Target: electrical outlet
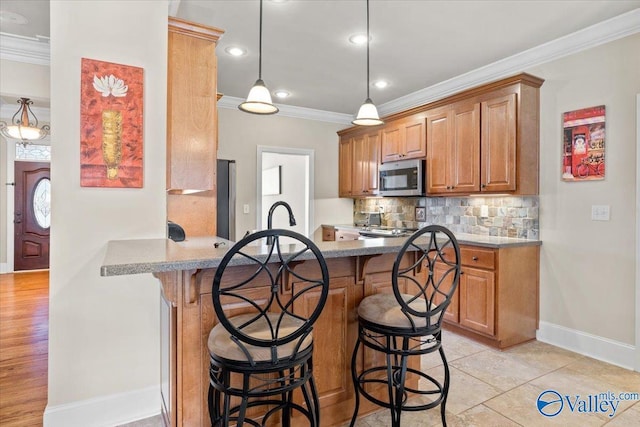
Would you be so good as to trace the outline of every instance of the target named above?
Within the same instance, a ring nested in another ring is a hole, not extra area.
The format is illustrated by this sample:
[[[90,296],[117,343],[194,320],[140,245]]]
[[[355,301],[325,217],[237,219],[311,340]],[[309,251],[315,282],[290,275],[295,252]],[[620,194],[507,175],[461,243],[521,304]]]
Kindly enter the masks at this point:
[[[595,221],[610,221],[610,205],[592,205],[591,219]]]
[[[243,213],[245,214],[249,214],[250,212],[250,208],[249,204],[244,204],[243,207]]]

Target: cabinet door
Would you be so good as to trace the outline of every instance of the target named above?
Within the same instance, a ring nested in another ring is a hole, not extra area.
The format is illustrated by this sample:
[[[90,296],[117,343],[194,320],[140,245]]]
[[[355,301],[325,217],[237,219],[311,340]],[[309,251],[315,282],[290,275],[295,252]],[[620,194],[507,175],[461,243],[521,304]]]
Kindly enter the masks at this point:
[[[428,112],[426,118],[427,159],[426,184],[428,193],[433,194],[449,192],[450,163],[450,112],[448,108],[442,108]]]
[[[444,319],[452,323],[459,323],[459,285],[451,299],[450,304],[447,308],[444,315]],[[449,274],[447,278],[440,286],[439,290],[445,293],[449,292],[451,288],[453,280],[453,274]],[[436,265],[434,269],[434,280],[437,281],[442,277],[446,271],[449,271],[449,268],[442,265]],[[433,297],[436,304],[440,304],[444,300],[444,296],[437,294]],[[427,271],[425,267],[425,275]]]
[[[464,267],[460,278],[459,295],[460,299],[459,304],[459,324],[468,328],[489,335],[494,335],[495,331],[495,280],[494,273],[490,271]]]
[[[216,108],[217,95],[216,84],[216,68],[215,41],[202,37],[196,37],[181,32],[181,28],[170,25],[169,30],[168,89],[167,122],[167,190],[215,190],[215,171],[217,147]]]
[[[482,162],[481,167],[481,191],[516,191],[516,93],[500,97],[482,102],[481,121],[482,134],[481,139]]]
[[[339,197],[352,197],[353,193],[353,184],[352,180],[353,174],[353,146],[351,138],[346,137],[340,140],[339,151]]]
[[[364,177],[368,167],[366,158],[367,150],[365,135],[360,135],[352,138],[353,149],[352,151],[353,155],[352,166],[352,195],[363,195],[365,192],[365,186]]]
[[[314,325],[313,334],[314,347],[313,351],[314,373],[321,408],[349,400],[353,394],[352,378],[344,373],[350,372],[351,357],[353,349],[353,342],[349,339],[356,334],[357,325],[354,318],[351,314],[355,309],[355,278],[351,277],[331,278],[328,298],[320,316]],[[299,301],[294,301],[294,312],[307,315],[311,313],[317,306],[320,296],[319,292],[307,292]],[[291,286],[293,294],[305,283],[295,283]],[[303,402],[302,396],[298,392],[297,399],[299,403]]]
[[[380,135],[378,131],[367,135],[365,139],[366,143],[366,148],[363,154],[366,156],[365,167],[363,173],[364,192],[368,195],[377,194],[379,189],[379,177],[380,151]]]
[[[424,120],[422,117],[418,120],[413,120],[406,123],[402,126],[403,135],[402,142],[402,146],[403,150],[402,155],[402,159],[419,158],[424,158],[426,155],[426,144]]]
[[[402,156],[401,139],[401,129],[399,125],[387,125],[382,131],[381,146],[381,161],[382,163],[399,160]]]
[[[451,145],[450,158],[452,163],[450,171],[450,176],[449,183],[453,192],[475,192],[480,191],[480,107],[478,103],[462,103],[454,106],[452,114],[453,131],[451,135]]]

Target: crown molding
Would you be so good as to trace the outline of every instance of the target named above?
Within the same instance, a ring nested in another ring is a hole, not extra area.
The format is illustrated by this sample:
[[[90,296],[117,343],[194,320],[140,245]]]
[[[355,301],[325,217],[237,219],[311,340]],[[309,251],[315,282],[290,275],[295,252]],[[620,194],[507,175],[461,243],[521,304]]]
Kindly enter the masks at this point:
[[[432,102],[454,94],[458,92],[518,73],[529,68],[640,32],[640,7],[626,13],[575,32],[568,35],[450,79],[377,106],[381,116],[385,116]],[[50,47],[48,43],[4,33],[0,33],[0,59],[50,66]],[[282,116],[344,124],[350,124],[353,116],[349,114],[278,104]],[[217,102],[220,108],[236,108],[244,99],[224,96]],[[180,0],[169,0],[169,14],[177,13]]]
[[[278,115],[282,116],[328,122],[342,124],[351,124],[353,116],[349,114],[339,113],[302,107],[279,104],[275,104],[279,109]],[[221,108],[232,109],[237,109],[238,105],[245,101],[244,99],[228,96],[223,96],[218,101],[217,105]]]
[[[429,103],[468,89],[516,74],[535,66],[539,65],[640,32],[640,7],[626,13],[575,32],[552,41],[535,47],[450,79],[401,97],[378,106],[381,117]]]
[[[4,33],[0,33],[0,59],[46,66],[50,66],[50,44],[34,38],[30,38]]]

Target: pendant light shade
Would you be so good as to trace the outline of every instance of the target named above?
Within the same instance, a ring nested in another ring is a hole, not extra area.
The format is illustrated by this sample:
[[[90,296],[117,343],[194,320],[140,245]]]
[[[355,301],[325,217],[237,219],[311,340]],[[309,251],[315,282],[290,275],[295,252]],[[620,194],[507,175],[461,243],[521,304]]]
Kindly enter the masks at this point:
[[[263,0],[260,0],[260,13],[259,36],[259,69],[258,78],[248,94],[246,101],[239,105],[238,108],[243,111],[254,114],[264,115],[275,114],[280,110],[274,105],[273,105],[271,96],[261,77],[262,61],[261,62],[262,50],[262,7]]]
[[[372,126],[379,125],[384,123],[380,118],[376,107],[370,98],[367,98],[361,106],[358,111],[356,118],[351,122],[355,125],[368,126]]]
[[[0,122],[0,133],[7,138],[18,140],[25,146],[31,142],[43,139],[49,134],[50,128],[47,124],[38,128],[38,119],[32,111],[30,107],[33,103],[29,98],[21,98],[17,101],[20,106],[18,110],[14,115],[10,124],[5,123],[4,121]]]
[[[277,107],[272,104],[272,99],[269,91],[264,84],[263,80],[258,79],[250,91],[245,102],[239,105],[239,109],[246,112],[257,114],[274,114],[279,111]]]
[[[369,67],[370,69],[369,48],[370,41],[369,26],[369,0],[367,0],[366,3],[367,11],[366,15],[367,25],[367,97],[365,101],[361,106],[356,117],[352,122],[353,125],[372,126],[379,125],[384,123],[380,118],[376,107],[373,103],[369,95],[370,83],[370,74]]]

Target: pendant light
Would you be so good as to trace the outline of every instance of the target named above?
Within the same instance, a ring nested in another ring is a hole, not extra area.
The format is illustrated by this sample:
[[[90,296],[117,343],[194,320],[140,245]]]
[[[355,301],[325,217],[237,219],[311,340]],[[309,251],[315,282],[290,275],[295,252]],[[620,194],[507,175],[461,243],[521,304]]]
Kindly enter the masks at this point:
[[[260,0],[260,14],[259,37],[259,69],[258,78],[248,95],[246,101],[239,105],[238,108],[243,111],[254,114],[265,115],[274,114],[278,112],[279,110],[272,102],[271,96],[261,77],[262,63],[261,57],[262,55],[262,20],[263,0]]]
[[[370,63],[369,56],[369,46],[370,42],[369,27],[369,0],[366,1],[367,13],[367,98],[361,106],[356,117],[352,122],[353,125],[372,126],[379,125],[384,123],[380,118],[376,107],[373,103],[369,95],[370,84],[369,77],[370,79],[369,64]]]
[[[0,133],[7,138],[18,140],[25,146],[33,141],[41,140],[49,134],[50,128],[47,124],[38,128],[38,119],[32,111],[30,107],[33,103],[29,98],[20,98],[17,102],[20,106],[17,112],[12,116],[11,124],[7,124],[5,121],[0,122]]]

